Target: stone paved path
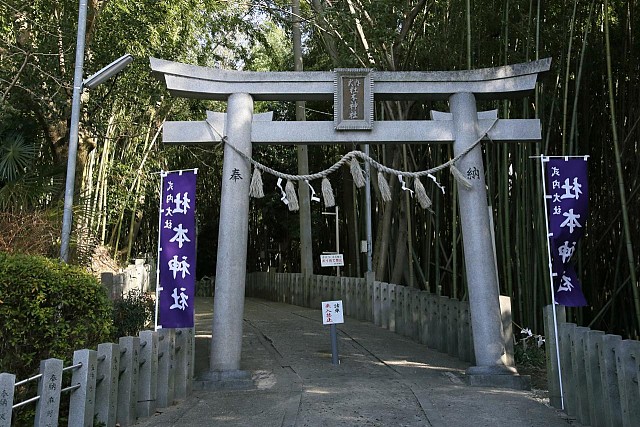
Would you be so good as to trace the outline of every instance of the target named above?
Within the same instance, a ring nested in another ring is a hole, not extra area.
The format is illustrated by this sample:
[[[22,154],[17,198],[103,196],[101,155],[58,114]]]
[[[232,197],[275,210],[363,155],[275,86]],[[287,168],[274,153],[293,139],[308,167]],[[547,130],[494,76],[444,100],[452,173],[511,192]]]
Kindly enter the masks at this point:
[[[322,311],[248,298],[245,305],[242,368],[252,373],[255,386],[248,390],[195,391],[190,398],[136,424],[140,426],[388,426],[557,426],[576,425],[531,392],[469,387],[462,380],[467,364],[371,324],[350,319],[338,328],[339,335],[340,366],[332,366],[329,327],[322,326]],[[207,370],[213,302],[211,298],[199,298],[196,307],[196,375]]]

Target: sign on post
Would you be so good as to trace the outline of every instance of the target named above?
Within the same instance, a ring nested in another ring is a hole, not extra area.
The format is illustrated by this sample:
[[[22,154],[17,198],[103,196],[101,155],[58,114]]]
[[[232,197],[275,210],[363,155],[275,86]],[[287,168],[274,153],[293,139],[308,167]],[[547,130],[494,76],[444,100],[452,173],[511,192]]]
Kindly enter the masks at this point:
[[[335,366],[339,365],[338,349],[337,344],[337,329],[336,324],[340,324],[344,323],[344,316],[342,300],[337,300],[335,301],[326,301],[322,302],[323,320],[323,325],[330,325],[330,333],[332,352],[332,364]]]
[[[344,323],[343,307],[342,300],[338,300],[336,301],[326,301],[322,303],[323,315],[323,325],[341,324]]]
[[[320,254],[321,260],[321,267],[339,267],[344,266],[344,261],[343,254],[336,253],[332,254]]]

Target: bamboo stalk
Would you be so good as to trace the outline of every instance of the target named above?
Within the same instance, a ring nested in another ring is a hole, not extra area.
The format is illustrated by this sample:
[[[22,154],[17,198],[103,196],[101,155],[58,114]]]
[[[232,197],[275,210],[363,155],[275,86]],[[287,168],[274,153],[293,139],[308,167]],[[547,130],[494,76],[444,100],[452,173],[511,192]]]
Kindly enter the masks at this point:
[[[636,336],[640,330],[640,293],[638,289],[638,285],[635,268],[635,261],[631,237],[623,173],[621,158],[621,154],[619,146],[616,121],[614,89],[612,72],[611,53],[609,29],[609,0],[604,0],[604,15],[605,45],[607,69],[607,79],[609,95],[610,118],[616,166],[616,170],[620,201],[622,212],[623,226],[629,270],[635,310]]]
[[[412,216],[410,192],[406,191],[405,194],[405,209],[407,232],[407,244],[409,256],[408,255],[409,278],[409,287],[414,288],[415,286],[415,280],[413,256],[413,239]],[[407,153],[406,144],[402,144],[402,149],[404,170],[408,170]]]
[[[570,71],[570,65],[572,48],[573,36],[575,24],[575,20],[577,5],[577,0],[574,0],[574,4],[572,16],[570,23],[568,46],[566,58],[565,71],[564,93],[563,100],[563,109],[562,132],[562,154],[571,154],[566,152],[566,140],[567,142],[566,134],[568,99],[568,91]]]
[[[140,190],[146,188],[146,183],[142,185],[143,179],[142,172],[152,148],[157,140],[164,123],[164,121],[158,128],[152,140],[149,139],[153,124],[154,117],[152,115],[149,120],[148,131],[145,140],[145,144],[143,150],[144,155],[137,169],[135,177],[131,189],[132,190],[135,184],[135,191],[128,192],[134,197],[134,204],[131,212],[129,234],[127,248],[127,259],[130,259],[133,245],[133,238],[135,222],[135,217],[140,196]]]
[[[585,25],[582,48],[580,56],[580,60],[576,79],[575,88],[573,107],[571,126],[569,138],[569,153],[574,153],[575,134],[577,123],[577,116],[578,102],[580,90],[580,86],[582,78],[585,55],[587,47],[587,41],[591,23],[592,13],[595,1],[596,0],[592,0],[589,7],[589,13],[587,21]]]
[[[471,5],[470,0],[466,0],[466,11],[467,33],[467,68],[469,71],[472,67],[471,39]]]
[[[452,278],[451,287],[452,285],[451,296],[453,297],[457,297],[458,291],[458,247],[457,243],[458,227],[458,189],[454,182],[452,186],[452,193],[451,198],[452,198],[451,221],[451,234]],[[453,150],[451,146],[449,150]]]

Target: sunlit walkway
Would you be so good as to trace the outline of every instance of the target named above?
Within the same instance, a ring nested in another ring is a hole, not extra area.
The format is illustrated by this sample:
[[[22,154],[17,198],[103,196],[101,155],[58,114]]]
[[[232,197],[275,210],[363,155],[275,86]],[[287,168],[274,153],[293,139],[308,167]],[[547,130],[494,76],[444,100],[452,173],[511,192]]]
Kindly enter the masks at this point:
[[[329,327],[322,325],[321,311],[254,299],[246,299],[242,369],[252,372],[255,385],[251,390],[195,391],[189,399],[139,423],[143,426],[354,426],[564,426],[569,424],[560,412],[547,406],[531,392],[467,387],[462,380],[466,364],[369,323],[348,319],[338,328],[341,365],[332,366]],[[213,302],[213,298],[200,298],[196,305],[196,374],[207,370]]]

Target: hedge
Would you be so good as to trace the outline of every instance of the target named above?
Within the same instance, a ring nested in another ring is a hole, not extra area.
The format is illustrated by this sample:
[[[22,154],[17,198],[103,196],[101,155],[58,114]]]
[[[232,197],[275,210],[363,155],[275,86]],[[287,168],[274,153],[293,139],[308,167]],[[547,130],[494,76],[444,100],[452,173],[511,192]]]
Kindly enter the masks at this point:
[[[0,372],[11,372],[21,379],[32,375],[38,371],[40,360],[53,357],[63,359],[67,364],[71,361],[74,349],[95,348],[98,344],[109,340],[112,330],[112,308],[105,291],[96,278],[79,268],[58,261],[36,256],[0,252]]]

